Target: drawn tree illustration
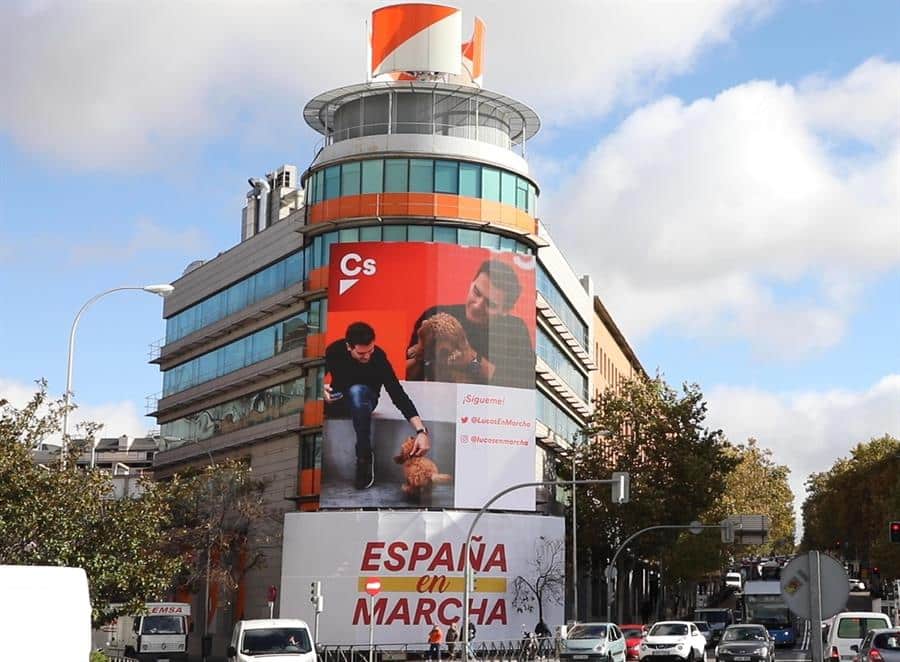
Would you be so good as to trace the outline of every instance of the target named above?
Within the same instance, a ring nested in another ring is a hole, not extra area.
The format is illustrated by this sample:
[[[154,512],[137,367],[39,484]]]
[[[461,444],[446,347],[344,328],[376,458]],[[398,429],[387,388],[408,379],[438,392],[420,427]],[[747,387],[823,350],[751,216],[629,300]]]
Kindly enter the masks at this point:
[[[512,605],[518,613],[533,613],[537,608],[538,622],[544,622],[544,604],[562,604],[565,586],[564,556],[565,552],[564,541],[560,539],[546,539],[542,535],[534,544],[534,559],[528,563],[530,570],[527,576],[518,575],[513,582],[514,594]]]

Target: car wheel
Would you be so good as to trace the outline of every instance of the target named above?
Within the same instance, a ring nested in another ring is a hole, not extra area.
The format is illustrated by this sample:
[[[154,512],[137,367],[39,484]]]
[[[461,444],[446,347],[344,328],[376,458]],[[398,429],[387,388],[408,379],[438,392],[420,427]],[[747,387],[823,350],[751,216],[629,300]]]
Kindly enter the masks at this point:
[[[694,662],[694,653],[693,648],[691,648],[685,661],[686,662]]]

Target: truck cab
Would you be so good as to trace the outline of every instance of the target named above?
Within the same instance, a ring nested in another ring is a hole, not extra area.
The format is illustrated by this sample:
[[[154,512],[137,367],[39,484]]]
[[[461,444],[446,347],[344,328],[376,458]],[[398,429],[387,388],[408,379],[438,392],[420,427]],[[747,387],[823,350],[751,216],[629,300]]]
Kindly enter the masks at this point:
[[[120,616],[111,623],[102,627],[99,645],[95,634],[95,645],[111,653],[118,653],[145,662],[183,662],[187,660],[188,638],[191,627],[190,620],[191,607],[188,603],[162,602],[145,604],[145,613]]]

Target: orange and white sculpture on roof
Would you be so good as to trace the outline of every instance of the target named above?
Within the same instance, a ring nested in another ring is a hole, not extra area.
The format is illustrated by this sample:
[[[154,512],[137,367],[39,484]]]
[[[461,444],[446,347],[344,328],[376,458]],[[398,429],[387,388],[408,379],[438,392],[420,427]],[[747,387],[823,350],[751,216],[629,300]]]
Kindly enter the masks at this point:
[[[456,8],[433,4],[409,3],[383,7],[373,11],[369,43],[370,79],[376,81],[438,79],[482,86],[485,23],[476,16],[473,36],[468,42],[462,43],[462,12]]]

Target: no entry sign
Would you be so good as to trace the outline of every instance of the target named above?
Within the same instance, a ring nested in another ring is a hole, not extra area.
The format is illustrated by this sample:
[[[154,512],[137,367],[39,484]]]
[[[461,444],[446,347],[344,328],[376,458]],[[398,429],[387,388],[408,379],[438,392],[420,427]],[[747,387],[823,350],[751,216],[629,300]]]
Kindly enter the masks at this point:
[[[366,582],[365,589],[367,593],[371,596],[375,596],[381,592],[382,586],[380,580],[376,578],[368,578]]]

